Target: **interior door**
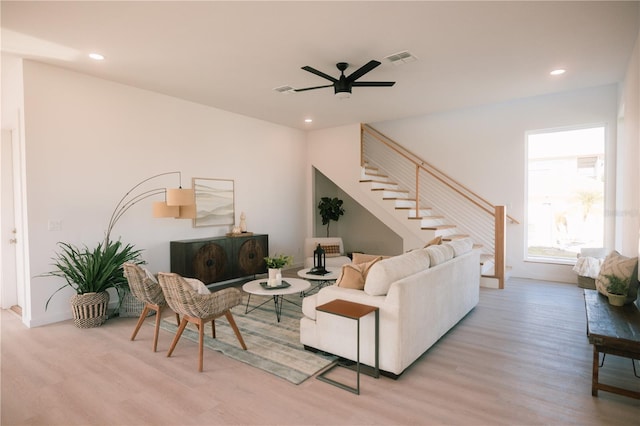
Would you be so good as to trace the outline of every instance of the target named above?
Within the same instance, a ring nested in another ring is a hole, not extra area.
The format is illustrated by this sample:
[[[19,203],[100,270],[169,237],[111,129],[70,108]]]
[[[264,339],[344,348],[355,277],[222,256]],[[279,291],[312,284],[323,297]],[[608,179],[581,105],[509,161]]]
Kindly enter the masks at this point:
[[[0,164],[0,184],[1,188],[0,209],[0,252],[2,260],[2,266],[0,272],[0,305],[4,310],[14,306],[23,306],[17,283],[16,250],[17,236],[15,222],[14,193],[13,164],[12,131],[3,129],[1,135]]]

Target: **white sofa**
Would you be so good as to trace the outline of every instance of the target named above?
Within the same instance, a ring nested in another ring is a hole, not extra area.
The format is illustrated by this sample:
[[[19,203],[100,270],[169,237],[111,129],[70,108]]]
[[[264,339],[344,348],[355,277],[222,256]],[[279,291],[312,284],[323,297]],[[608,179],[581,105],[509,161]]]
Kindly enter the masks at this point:
[[[333,246],[337,245],[339,248],[339,252],[337,256],[325,255],[326,267],[338,267],[351,262],[351,259],[345,255],[343,241],[341,237],[314,237],[312,238],[306,238],[304,245],[304,253],[305,259],[304,264],[304,268],[310,268],[314,267],[314,252],[319,244],[322,246]]]
[[[428,247],[379,261],[370,268],[366,278],[363,290],[346,288],[335,285],[323,288],[318,293],[303,299],[303,317],[300,322],[300,341],[308,349],[315,349],[331,353],[352,360],[356,360],[356,321],[317,311],[315,307],[335,299],[341,299],[379,307],[379,365],[381,370],[391,377],[397,377],[476,306],[479,300],[480,274],[480,249],[473,249],[473,243],[469,240]],[[369,315],[361,319],[360,340],[360,359],[363,364],[374,366],[374,315]]]

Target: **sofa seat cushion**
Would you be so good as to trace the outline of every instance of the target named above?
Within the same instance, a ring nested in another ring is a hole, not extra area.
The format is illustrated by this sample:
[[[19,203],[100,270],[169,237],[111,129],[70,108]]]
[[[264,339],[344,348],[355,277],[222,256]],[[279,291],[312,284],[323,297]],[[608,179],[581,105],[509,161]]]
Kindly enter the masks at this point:
[[[370,269],[365,282],[364,292],[372,296],[379,296],[386,295],[392,283],[400,279],[429,268],[430,264],[430,258],[427,249],[419,249],[401,255],[383,259],[375,263]]]

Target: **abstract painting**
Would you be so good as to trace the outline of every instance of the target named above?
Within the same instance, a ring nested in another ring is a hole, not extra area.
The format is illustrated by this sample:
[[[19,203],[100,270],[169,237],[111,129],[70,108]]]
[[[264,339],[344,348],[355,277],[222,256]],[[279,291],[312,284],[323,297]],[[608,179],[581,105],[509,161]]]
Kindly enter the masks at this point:
[[[195,191],[196,217],[193,221],[193,226],[198,227],[232,225],[235,223],[234,203],[234,180],[202,178],[192,178],[192,186]]]

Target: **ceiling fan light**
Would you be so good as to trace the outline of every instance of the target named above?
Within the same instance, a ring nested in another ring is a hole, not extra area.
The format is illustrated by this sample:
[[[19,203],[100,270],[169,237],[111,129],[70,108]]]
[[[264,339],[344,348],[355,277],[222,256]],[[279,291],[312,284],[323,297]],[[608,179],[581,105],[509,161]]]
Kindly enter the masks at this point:
[[[335,92],[335,97],[341,100],[345,99],[349,99],[351,95],[351,92],[346,90],[338,91],[337,89]]]

